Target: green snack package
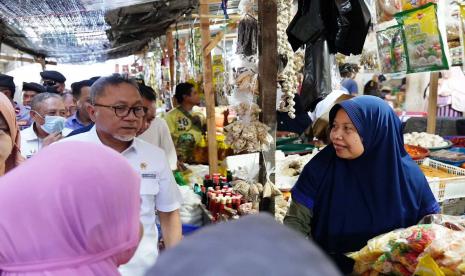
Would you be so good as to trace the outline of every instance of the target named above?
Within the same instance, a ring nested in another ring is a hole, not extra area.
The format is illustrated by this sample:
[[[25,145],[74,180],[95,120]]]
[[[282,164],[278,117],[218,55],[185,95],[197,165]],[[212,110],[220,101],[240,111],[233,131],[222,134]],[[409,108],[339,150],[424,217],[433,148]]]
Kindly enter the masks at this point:
[[[407,73],[412,73],[445,70],[449,69],[448,62],[445,54],[443,41],[438,27],[437,10],[437,4],[430,3],[422,7],[396,14],[396,20],[402,27],[403,38],[406,52],[407,64]]]
[[[392,73],[405,72],[407,69],[407,65],[403,39],[402,34],[402,28],[399,24],[381,31],[377,32],[377,41],[380,61],[383,73]]]

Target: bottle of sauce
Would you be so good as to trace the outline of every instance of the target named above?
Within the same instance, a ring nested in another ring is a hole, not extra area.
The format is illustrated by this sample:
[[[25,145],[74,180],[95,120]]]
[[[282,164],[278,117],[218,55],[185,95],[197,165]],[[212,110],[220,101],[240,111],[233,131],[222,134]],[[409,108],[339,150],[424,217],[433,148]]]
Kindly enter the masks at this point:
[[[199,143],[195,146],[194,153],[194,162],[198,164],[208,164],[208,145],[204,135],[202,138]]]

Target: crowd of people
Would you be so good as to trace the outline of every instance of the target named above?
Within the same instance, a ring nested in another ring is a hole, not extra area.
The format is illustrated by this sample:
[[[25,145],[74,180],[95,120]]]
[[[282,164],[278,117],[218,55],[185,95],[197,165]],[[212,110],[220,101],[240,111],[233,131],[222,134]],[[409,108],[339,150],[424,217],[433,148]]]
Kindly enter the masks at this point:
[[[177,156],[168,125],[163,119],[156,119],[156,93],[141,80],[137,80],[116,74],[106,77],[98,77],[73,83],[71,92],[66,92],[65,87],[66,78],[57,71],[45,71],[41,73],[43,83],[24,83],[22,91],[23,104],[14,101],[16,87],[13,77],[0,74],[0,102],[1,114],[0,118],[2,158],[2,175],[19,166],[18,172],[23,171],[23,177],[32,175],[24,171],[28,168],[25,164],[37,163],[40,158],[31,158],[39,153],[51,164],[52,154],[40,153],[51,145],[77,164],[68,164],[69,167],[80,167],[84,165],[77,161],[85,156],[85,149],[79,151],[79,145],[72,141],[81,141],[109,147],[120,153],[140,176],[140,219],[143,229],[141,239],[137,250],[129,263],[119,268],[122,275],[140,275],[155,262],[158,250],[158,232],[156,224],[157,219],[161,226],[165,246],[169,248],[177,244],[181,238],[181,224],[178,210],[181,203],[181,197],[172,173],[177,165]],[[179,84],[179,102],[191,102],[191,85]],[[178,120],[175,115],[169,124],[172,129],[189,131],[191,123],[185,120]],[[107,170],[113,174],[117,168],[102,159],[95,149],[93,159],[107,166]],[[86,173],[86,178],[81,183],[95,180]],[[113,181],[105,178],[101,182]]]
[[[222,230],[226,225],[208,230],[181,243],[182,231],[179,209],[182,203],[181,194],[171,171],[176,168],[178,147],[197,142],[203,130],[202,118],[193,113],[193,107],[199,103],[199,97],[192,84],[177,84],[175,96],[179,106],[168,113],[165,120],[156,118],[156,93],[142,81],[115,74],[74,83],[71,94],[66,93],[64,87],[65,78],[57,72],[45,71],[42,84],[23,84],[23,104],[14,101],[15,86],[13,77],[0,75],[0,177],[0,275],[188,275],[233,275],[237,270],[227,268],[247,263],[249,274],[269,271],[268,261],[273,263],[279,250],[296,256],[296,265],[292,267],[300,275],[311,275],[315,268],[323,275],[338,275],[332,264],[309,243],[302,243],[303,237],[274,222],[258,217],[231,226],[235,234]],[[400,121],[392,109],[379,97],[363,96],[341,98],[342,94],[334,94],[332,102],[316,108],[327,118],[330,131],[327,137],[329,145],[307,164],[292,191],[292,202],[284,223],[314,241],[333,261],[342,273],[350,273],[353,264],[344,253],[359,250],[370,239],[380,234],[415,224],[425,215],[439,212],[439,207],[422,173],[404,149]],[[174,259],[186,257],[188,251],[205,257],[222,243],[228,247],[214,259],[223,265],[192,265],[188,262],[174,269],[170,265]],[[157,264],[159,234],[156,221],[160,224],[167,253]],[[306,266],[304,260],[298,256],[319,259],[321,263]],[[268,237],[276,250],[267,249],[268,240],[263,237]],[[235,261],[227,256],[247,254]],[[285,243],[278,241],[287,236]]]

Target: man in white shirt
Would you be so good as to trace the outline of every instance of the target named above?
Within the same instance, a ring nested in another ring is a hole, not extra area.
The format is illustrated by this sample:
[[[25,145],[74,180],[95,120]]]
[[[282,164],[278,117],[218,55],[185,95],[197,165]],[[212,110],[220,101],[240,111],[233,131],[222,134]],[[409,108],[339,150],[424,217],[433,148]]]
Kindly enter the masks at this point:
[[[171,170],[177,170],[177,156],[175,147],[166,121],[160,118],[156,118],[156,92],[150,87],[146,86],[143,84],[139,84],[139,88],[142,98],[143,104],[147,109],[142,128],[139,130],[138,137],[143,140],[162,149],[167,157]]]
[[[90,131],[67,138],[63,141],[85,141],[105,145],[121,153],[141,176],[141,221],[144,227],[143,237],[134,256],[128,264],[120,267],[120,271],[123,276],[134,276],[143,275],[148,268],[155,263],[158,253],[158,231],[156,225],[156,210],[162,229],[165,246],[169,248],[177,244],[181,239],[182,235],[179,211],[181,198],[180,193],[171,171],[163,150],[136,138],[137,133],[141,127],[146,110],[142,103],[142,99],[139,93],[137,83],[122,77],[117,74],[107,77],[102,77],[91,86],[91,104],[88,108],[89,115],[96,124]]]
[[[30,115],[34,123],[29,127],[21,131],[21,153],[26,158],[30,158],[42,148],[59,140],[70,131],[65,129],[64,129],[66,110],[63,100],[59,94],[45,92],[37,95],[32,99],[31,106]]]

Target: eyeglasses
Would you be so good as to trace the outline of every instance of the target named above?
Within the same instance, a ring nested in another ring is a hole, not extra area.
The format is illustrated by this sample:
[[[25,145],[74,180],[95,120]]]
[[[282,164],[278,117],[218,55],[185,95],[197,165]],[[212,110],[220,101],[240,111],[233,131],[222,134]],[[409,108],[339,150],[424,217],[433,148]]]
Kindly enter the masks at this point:
[[[116,116],[122,118],[123,118],[127,117],[130,113],[132,111],[134,115],[138,118],[140,118],[144,117],[147,112],[147,108],[142,106],[138,106],[130,107],[123,105],[118,105],[112,106],[99,104],[95,103],[94,106],[102,107],[111,108],[114,110]]]

